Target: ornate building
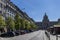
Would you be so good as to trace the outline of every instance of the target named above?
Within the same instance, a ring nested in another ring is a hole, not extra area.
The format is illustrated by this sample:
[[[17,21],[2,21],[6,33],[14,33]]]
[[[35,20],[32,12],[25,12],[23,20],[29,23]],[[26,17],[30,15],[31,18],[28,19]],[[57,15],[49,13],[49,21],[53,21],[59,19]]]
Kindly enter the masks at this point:
[[[0,0],[0,15],[2,15],[4,20],[7,20],[8,17],[10,17],[14,20],[15,15],[18,14],[19,14],[19,15],[21,19],[25,19],[30,23],[34,23],[34,20],[30,18],[27,14],[27,13],[24,12],[17,7],[14,3],[9,0]]]
[[[60,22],[60,19],[57,20],[59,21],[49,21],[48,16],[47,17],[46,12],[43,18],[42,22],[36,22],[36,24],[39,28],[40,29],[47,29],[47,28],[56,24],[59,22]]]
[[[46,12],[45,14],[42,21],[42,25],[43,29],[44,29],[48,28],[49,24],[49,20],[47,14],[46,16]]]
[[[17,7],[14,3],[9,0],[0,0],[0,14],[4,17],[2,18],[7,19],[7,17],[11,17],[13,20],[15,16],[17,14],[21,15],[20,16],[20,18],[24,18],[30,22],[33,22],[29,16],[28,17],[27,13],[24,12]]]

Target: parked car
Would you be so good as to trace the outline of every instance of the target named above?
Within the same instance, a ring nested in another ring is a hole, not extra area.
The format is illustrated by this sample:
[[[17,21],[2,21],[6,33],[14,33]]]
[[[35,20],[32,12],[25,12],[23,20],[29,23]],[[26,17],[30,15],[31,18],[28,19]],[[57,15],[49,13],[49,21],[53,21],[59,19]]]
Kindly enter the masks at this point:
[[[25,30],[25,33],[29,33],[29,30]]]
[[[26,33],[26,31],[24,30],[20,30],[21,34],[22,35]]]
[[[33,32],[33,30],[29,30],[29,32]]]
[[[7,33],[2,33],[0,36],[1,37],[14,37],[14,33],[12,32],[5,32]]]
[[[15,36],[17,36],[21,34],[19,30],[15,31]]]

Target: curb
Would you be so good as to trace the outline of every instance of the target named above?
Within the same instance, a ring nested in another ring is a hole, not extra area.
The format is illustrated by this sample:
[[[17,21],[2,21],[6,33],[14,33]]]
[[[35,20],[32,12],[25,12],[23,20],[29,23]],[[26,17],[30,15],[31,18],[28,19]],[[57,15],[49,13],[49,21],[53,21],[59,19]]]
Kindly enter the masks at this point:
[[[48,32],[46,30],[45,33],[46,35],[49,39],[50,40],[50,36]]]

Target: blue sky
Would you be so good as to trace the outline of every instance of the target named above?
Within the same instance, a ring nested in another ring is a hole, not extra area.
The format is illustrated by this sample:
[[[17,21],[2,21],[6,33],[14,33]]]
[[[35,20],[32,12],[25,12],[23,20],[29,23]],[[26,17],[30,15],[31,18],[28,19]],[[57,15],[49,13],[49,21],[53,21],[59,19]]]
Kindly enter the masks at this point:
[[[19,7],[19,8],[25,12],[32,18],[36,21],[42,21],[43,17],[46,11],[46,15],[47,14],[50,21],[54,21],[58,20],[59,17],[60,19],[60,0],[10,0],[15,4]],[[24,10],[24,8],[25,8],[25,9]]]

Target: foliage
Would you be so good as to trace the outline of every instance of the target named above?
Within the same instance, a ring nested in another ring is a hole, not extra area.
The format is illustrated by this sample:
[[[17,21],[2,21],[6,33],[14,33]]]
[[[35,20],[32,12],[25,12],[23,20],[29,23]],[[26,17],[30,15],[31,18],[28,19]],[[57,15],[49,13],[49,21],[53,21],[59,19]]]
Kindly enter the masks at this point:
[[[19,20],[21,20],[19,15],[17,13],[15,16],[15,29],[18,30],[20,29],[21,25],[21,21]]]
[[[14,20],[10,17],[8,17],[7,22],[7,26],[13,31],[15,28],[15,24]]]
[[[6,23],[4,19],[3,20],[3,16],[0,15],[0,28],[2,28],[6,26]]]
[[[25,23],[25,29],[29,30],[30,29],[30,25],[29,21],[26,20]]]
[[[38,28],[37,27],[34,23],[33,23],[30,24],[32,30],[33,28],[33,30]]]
[[[23,18],[19,18],[21,17],[17,14],[16,13],[14,20],[10,17],[9,16],[6,22],[5,21],[3,18],[4,17],[0,15],[0,28],[4,28],[5,26],[9,27],[10,30],[14,31],[15,29],[18,30],[22,29],[23,31],[23,29],[28,30],[32,29],[31,30],[37,29],[36,25],[33,23],[29,23],[31,22]]]
[[[20,29],[25,29],[25,19],[21,19],[20,22],[21,22],[21,26]]]
[[[25,23],[25,29],[29,30],[33,30],[38,28],[37,27],[34,23],[30,23],[30,22],[26,20]]]

